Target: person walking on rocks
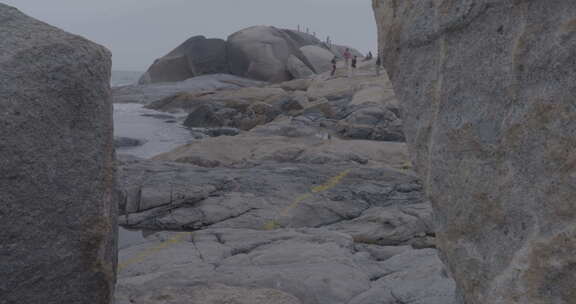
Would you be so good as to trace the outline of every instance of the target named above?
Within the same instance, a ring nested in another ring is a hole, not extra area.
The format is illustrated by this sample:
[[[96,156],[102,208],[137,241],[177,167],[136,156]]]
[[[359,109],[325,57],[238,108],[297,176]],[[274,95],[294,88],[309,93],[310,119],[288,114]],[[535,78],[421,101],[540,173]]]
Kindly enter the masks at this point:
[[[332,57],[334,58],[331,61],[332,67],[331,76],[334,76],[336,71],[336,66],[337,64],[336,57]]]
[[[372,55],[371,51],[369,51],[366,57],[365,57],[363,61],[369,61],[373,59],[373,55]]]
[[[354,56],[352,59],[351,63],[351,67],[350,72],[351,76],[355,76],[355,72],[357,65],[357,56]]]
[[[349,63],[352,56],[352,55],[349,49],[347,47],[343,55],[345,60],[345,63],[347,68],[349,67]]]
[[[376,61],[376,76],[380,76],[380,70],[382,65],[380,53],[379,55],[378,53],[378,57]]]

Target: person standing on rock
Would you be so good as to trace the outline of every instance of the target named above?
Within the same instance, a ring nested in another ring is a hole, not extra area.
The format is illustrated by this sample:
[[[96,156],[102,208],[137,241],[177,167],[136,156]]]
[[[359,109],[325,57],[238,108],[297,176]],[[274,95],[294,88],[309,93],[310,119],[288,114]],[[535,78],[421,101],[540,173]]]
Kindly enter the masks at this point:
[[[363,61],[369,61],[373,59],[373,55],[372,55],[371,51],[369,51],[366,57],[365,57]]]
[[[334,76],[336,71],[336,66],[337,64],[336,57],[332,57],[334,58],[331,61],[332,67],[331,76]]]
[[[351,63],[351,67],[350,72],[351,76],[354,76],[355,74],[355,70],[357,66],[357,56],[354,56],[352,59]]]
[[[349,63],[352,56],[352,55],[349,49],[347,47],[346,49],[343,55],[344,55],[345,63],[347,68],[349,67]]]

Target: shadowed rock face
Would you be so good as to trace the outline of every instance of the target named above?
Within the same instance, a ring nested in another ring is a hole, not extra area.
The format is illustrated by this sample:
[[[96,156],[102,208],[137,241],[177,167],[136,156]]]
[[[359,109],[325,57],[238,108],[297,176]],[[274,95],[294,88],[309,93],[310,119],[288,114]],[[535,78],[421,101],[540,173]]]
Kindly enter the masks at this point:
[[[207,39],[203,36],[194,36],[186,41],[163,57],[156,60],[142,77],[139,82],[140,84],[166,82],[171,82],[180,81],[197,76],[208,74],[228,73],[228,64],[226,56],[226,42],[221,39]]]
[[[406,136],[418,170],[422,176],[437,216],[439,246],[461,293],[460,303],[574,303],[576,272],[576,220],[575,187],[576,109],[573,104],[576,93],[576,2],[568,0],[532,1],[404,1],[374,0],[373,4],[379,28],[380,46],[398,98],[402,101]]]
[[[116,204],[114,193],[112,110],[109,90],[111,57],[107,50],[78,36],[72,35],[26,16],[14,8],[0,4],[0,257],[0,304],[28,303],[33,304],[87,303],[110,304],[115,282],[116,254],[115,246]]]

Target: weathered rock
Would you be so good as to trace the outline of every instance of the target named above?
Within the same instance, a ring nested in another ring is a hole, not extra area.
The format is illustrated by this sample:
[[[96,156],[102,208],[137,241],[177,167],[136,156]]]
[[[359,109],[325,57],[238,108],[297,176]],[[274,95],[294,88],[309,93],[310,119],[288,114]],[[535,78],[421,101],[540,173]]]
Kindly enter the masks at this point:
[[[220,127],[236,128],[242,130],[250,130],[256,126],[264,124],[271,121],[281,113],[276,108],[268,104],[260,102],[250,104],[244,103],[227,102],[223,104],[217,104],[203,103],[192,111],[183,123],[185,127],[200,128],[222,128]]]
[[[289,57],[293,55],[299,59],[305,64],[310,67],[310,65],[299,49],[303,46],[317,44],[321,42],[311,35],[294,31],[265,26],[253,26],[234,33],[228,37],[228,57],[230,68],[232,74],[244,77],[273,82],[280,82],[292,79],[286,67],[286,63]]]
[[[135,147],[140,146],[146,143],[146,140],[139,139],[126,137],[114,137],[114,144],[115,148],[120,148]]]
[[[442,262],[438,259],[436,251],[432,249],[426,249],[422,250],[408,250],[393,257],[381,264],[381,267],[386,270],[386,274],[374,282],[369,290],[357,296],[348,303],[353,304],[393,304],[404,303],[427,304],[452,304],[455,296],[455,288],[453,280],[447,277]]]
[[[121,186],[126,194],[126,201],[121,204],[121,210],[130,215],[120,220],[125,227],[158,230],[164,229],[181,230],[197,230],[208,226],[221,227],[263,229],[268,222],[275,221],[280,225],[298,227],[315,227],[352,219],[361,215],[372,206],[410,205],[422,203],[420,188],[412,186],[418,182],[411,176],[394,169],[383,169],[387,164],[400,168],[405,161],[402,144],[389,143],[387,148],[382,149],[383,143],[374,143],[373,149],[366,143],[335,143],[327,147],[316,147],[309,142],[299,142],[294,138],[254,137],[252,142],[240,135],[233,137],[221,137],[204,140],[200,144],[187,146],[149,161],[130,161],[123,164],[120,171]],[[342,174],[345,181],[342,185],[327,192],[319,191],[308,194],[314,188]],[[311,198],[297,203],[298,207],[289,207],[296,199],[305,194]],[[170,159],[196,166],[159,161],[160,159]],[[403,243],[390,240],[382,240],[382,244]],[[202,167],[213,168],[208,171]]]
[[[312,68],[307,65],[300,59],[294,55],[290,55],[286,62],[286,68],[288,72],[293,78],[300,79],[304,79],[312,77],[315,73]]]
[[[322,154],[323,163],[347,163],[354,159],[369,159],[374,166],[380,166],[384,165],[400,169],[407,159],[404,144],[389,142],[385,143],[361,140],[322,139],[318,130],[297,122],[287,124],[274,123],[271,127],[267,125],[256,128],[251,132],[232,137],[212,138],[182,146],[172,151],[158,155],[155,159],[162,160],[184,162],[190,157],[194,156],[220,162],[222,166],[235,167],[245,163],[260,163],[267,160],[287,162],[285,151],[292,151],[293,154],[289,162],[306,163],[316,163],[320,161],[317,157]]]
[[[370,289],[373,280],[386,275],[385,269],[366,252],[356,252],[351,238],[343,234],[331,232],[320,229],[281,229],[270,231],[260,231],[241,229],[211,229],[189,234],[171,234],[149,243],[132,247],[120,252],[121,270],[117,297],[121,299],[133,298],[172,286],[178,288],[203,284],[222,284],[244,288],[265,288],[277,296],[265,303],[283,303],[272,301],[272,299],[297,299],[304,304],[344,304],[356,296]],[[163,245],[163,250],[133,263],[134,257]],[[225,288],[220,294],[214,290],[214,296],[226,296],[229,288]]]
[[[312,79],[295,79],[293,80],[284,82],[277,84],[272,85],[271,87],[276,87],[281,88],[287,91],[306,91],[312,82]]]
[[[300,48],[300,50],[313,67],[314,72],[318,74],[326,72],[332,70],[332,65],[331,60],[335,57],[333,53],[326,49],[316,45],[309,45]]]
[[[363,215],[352,220],[341,222],[330,226],[329,228],[351,235],[356,243],[375,244],[383,246],[391,246],[419,244],[419,240],[428,236],[433,236],[432,217],[430,205],[426,203],[403,206],[394,205],[386,207],[376,207],[366,210]],[[421,191],[420,184],[405,184],[403,190],[411,190],[405,193]]]
[[[0,302],[4,304],[29,303],[85,303],[110,304],[114,290],[116,269],[116,215],[115,182],[113,164],[112,107],[110,97],[110,78],[111,54],[102,47],[26,16],[14,8],[0,4],[0,130]]]
[[[405,141],[403,130],[403,124],[401,119],[394,113],[388,110],[382,104],[374,104],[370,105],[364,104],[364,106],[351,113],[344,119],[338,122],[338,134],[343,137],[355,139],[362,139],[384,141],[397,141],[401,142]]]
[[[351,98],[358,91],[367,87],[384,85],[383,79],[381,78],[363,75],[351,78],[341,78],[327,79],[319,77],[314,79],[314,80],[307,90],[308,97],[312,100],[323,98],[330,100],[345,98]]]
[[[248,88],[233,89],[214,91],[205,91],[181,92],[153,102],[146,106],[146,108],[160,111],[171,112],[178,112],[182,111],[189,112],[193,112],[198,107],[207,104],[218,106],[218,105],[232,107],[243,104],[248,105],[261,102],[272,105],[280,103],[290,97],[287,92],[280,88],[262,87],[246,87]]]
[[[576,278],[576,223],[574,151],[576,147],[576,110],[574,106],[576,41],[575,30],[576,2],[568,0],[531,1],[398,1],[374,0],[374,7],[379,25],[380,46],[397,95],[404,107],[405,130],[417,169],[423,178],[437,215],[437,232],[443,257],[458,285],[462,303],[573,303],[576,296],[574,285]]]
[[[113,99],[114,103],[141,103],[146,104],[163,99],[176,94],[184,92],[191,93],[189,92],[211,91],[223,89],[234,89],[246,87],[256,87],[265,85],[266,83],[225,74],[216,74],[212,75],[205,75],[196,77],[183,81],[171,83],[162,83],[143,85],[132,85],[112,88]]]
[[[233,287],[221,284],[204,284],[200,283],[193,286],[182,287],[178,288],[174,287],[169,287],[149,291],[145,291],[140,295],[129,297],[129,299],[117,299],[117,304],[129,304],[133,303],[148,304],[156,304],[160,302],[168,304],[188,304],[192,303],[213,304],[231,303],[238,304],[300,304],[301,302],[296,298],[279,290],[269,289],[259,289],[251,288]]]
[[[197,76],[208,74],[228,73],[228,66],[226,52],[226,42],[221,39],[207,39],[203,36],[194,36],[186,41],[163,57],[156,60],[141,78],[139,83],[144,84],[164,82],[173,82],[182,81]]]

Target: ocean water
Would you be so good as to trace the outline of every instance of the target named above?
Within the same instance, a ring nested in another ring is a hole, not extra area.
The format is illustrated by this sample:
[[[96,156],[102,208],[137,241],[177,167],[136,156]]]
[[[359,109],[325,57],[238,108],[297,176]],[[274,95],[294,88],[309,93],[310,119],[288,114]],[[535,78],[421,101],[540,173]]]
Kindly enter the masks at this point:
[[[114,136],[126,137],[144,140],[146,144],[136,147],[118,149],[116,153],[123,154],[127,154],[143,158],[149,158],[162,153],[170,151],[178,147],[192,142],[194,138],[191,132],[182,125],[182,121],[186,118],[186,114],[172,114],[145,109],[142,104],[129,103],[125,104],[114,104]]]
[[[129,85],[137,83],[139,79],[144,72],[138,71],[118,71],[113,70],[111,76],[111,86],[120,86]]]

